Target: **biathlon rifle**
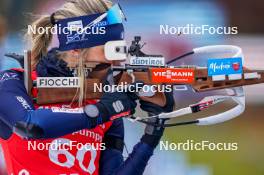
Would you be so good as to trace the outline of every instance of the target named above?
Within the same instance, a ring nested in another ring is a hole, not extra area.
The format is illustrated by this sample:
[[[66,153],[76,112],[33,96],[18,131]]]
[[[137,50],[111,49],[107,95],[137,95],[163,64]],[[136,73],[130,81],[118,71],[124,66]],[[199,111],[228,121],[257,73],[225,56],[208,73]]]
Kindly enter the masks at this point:
[[[165,63],[165,58],[161,55],[149,55],[142,52],[143,45],[140,44],[141,37],[136,37],[129,48],[125,41],[112,41],[105,44],[105,56],[108,61],[120,61],[125,63],[102,69],[99,64],[95,63],[87,64],[86,67],[89,73],[85,82],[86,99],[100,99],[102,92],[94,92],[94,84],[98,84],[102,82],[108,71],[110,69],[117,74],[115,80],[117,84],[125,83],[127,84],[140,81],[147,85],[154,85],[169,84],[174,86],[185,85],[191,86],[196,93],[225,89],[229,89],[227,96],[219,95],[207,97],[198,103],[190,105],[189,107],[152,117],[167,118],[172,118],[201,111],[212,105],[231,99],[237,103],[237,106],[230,110],[216,115],[192,121],[164,125],[167,126],[173,126],[185,124],[190,124],[207,125],[224,122],[233,118],[243,113],[245,106],[245,96],[243,86],[259,84],[264,82],[264,70],[250,70],[243,66],[244,60],[242,49],[236,46],[228,45],[221,45],[207,46],[193,49],[192,51],[182,55]],[[37,97],[34,99],[38,105],[43,105],[53,103],[60,103],[71,102],[79,92],[77,88],[40,88],[36,87],[37,83],[31,79],[31,51],[24,51],[24,61],[23,66],[25,70],[25,85],[30,95],[33,88],[37,88]],[[233,64],[235,71],[241,69],[238,73],[227,74],[209,75],[210,68],[190,65],[178,66],[171,66],[171,64],[187,56],[204,53],[208,53],[231,54],[230,58],[240,58],[242,62]],[[166,105],[165,94],[158,93],[142,98],[162,106]],[[7,56],[15,58],[21,63],[21,56],[9,54]],[[134,118],[134,120],[139,120],[146,123],[145,119],[139,118]]]

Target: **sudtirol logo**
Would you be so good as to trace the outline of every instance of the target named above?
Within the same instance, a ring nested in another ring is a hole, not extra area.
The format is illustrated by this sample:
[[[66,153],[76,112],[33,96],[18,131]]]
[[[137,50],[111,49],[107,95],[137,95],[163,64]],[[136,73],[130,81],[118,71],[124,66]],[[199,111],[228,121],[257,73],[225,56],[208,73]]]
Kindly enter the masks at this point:
[[[76,88],[80,87],[80,79],[77,77],[38,77],[37,80],[37,87],[40,88]]]
[[[220,75],[240,74],[244,73],[243,72],[242,58],[240,57],[236,58],[232,58],[216,59],[209,59],[208,62],[208,74],[209,76]]]
[[[131,57],[130,60],[130,65],[137,65],[152,66],[164,66],[165,64],[165,58],[163,57],[155,57],[147,56],[145,57]]]

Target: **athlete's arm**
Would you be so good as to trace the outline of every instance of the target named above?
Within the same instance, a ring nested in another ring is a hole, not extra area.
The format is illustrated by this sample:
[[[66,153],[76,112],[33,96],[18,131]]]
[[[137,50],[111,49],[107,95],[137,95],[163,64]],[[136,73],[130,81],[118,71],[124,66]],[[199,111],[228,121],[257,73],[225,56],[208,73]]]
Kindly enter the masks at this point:
[[[106,145],[106,150],[102,151],[100,159],[100,175],[141,175],[144,171],[150,158],[153,154],[153,152],[157,144],[160,139],[160,137],[151,136],[144,134],[140,142],[134,147],[133,151],[125,161],[124,161],[122,153],[123,153],[124,139],[124,125],[122,119],[119,119],[114,121],[112,125],[104,137],[104,141]]]
[[[115,121],[105,136],[106,150],[102,152],[100,163],[100,175],[142,175],[147,165],[147,163],[153,154],[154,150],[158,144],[162,136],[164,131],[164,127],[157,127],[149,125],[148,124],[145,130],[145,133],[138,144],[134,146],[134,148],[132,152],[124,162],[122,154],[123,150],[123,144],[119,141],[124,139],[124,128],[123,123],[121,118],[119,121]],[[167,103],[165,107],[161,107],[157,105],[144,101],[140,101],[142,109],[147,112],[153,115],[157,115],[163,112],[169,112],[173,110],[174,101],[173,98],[173,94],[165,94]],[[151,122],[157,123],[161,124],[165,122],[161,119],[158,119],[154,118]]]
[[[24,86],[23,81],[23,74],[12,70],[11,70],[0,73],[0,95],[1,99],[0,104],[0,119],[3,124],[8,127],[12,130],[15,128],[15,132],[23,137],[28,138],[37,139],[54,138],[62,136],[79,130],[89,128],[87,129],[93,128],[102,123],[109,121],[109,118],[101,118],[106,115],[100,115],[96,118],[90,117],[81,111],[77,112],[70,112],[58,110],[45,109],[41,109],[35,110],[31,99],[28,95]],[[103,104],[100,104],[102,109]],[[1,130],[2,133],[6,131]],[[5,133],[0,135],[6,135]]]
[[[33,103],[31,99],[28,95],[24,86],[22,73],[14,71],[5,71],[0,74],[0,95],[1,99],[0,106],[0,120],[7,126],[11,129],[24,124],[31,126],[31,133],[23,133],[22,136],[29,138],[53,138],[61,136],[86,128],[91,128],[92,120],[83,113],[75,113],[57,112],[50,109],[43,109],[35,110]],[[2,133],[6,131],[1,130]]]
[[[123,162],[124,162],[122,152],[123,154],[124,142],[124,126],[123,119],[118,119],[113,122],[111,126],[107,132],[104,137],[103,143],[105,143],[106,149],[102,151],[100,158],[100,175],[108,175],[106,174],[112,175],[120,166]]]

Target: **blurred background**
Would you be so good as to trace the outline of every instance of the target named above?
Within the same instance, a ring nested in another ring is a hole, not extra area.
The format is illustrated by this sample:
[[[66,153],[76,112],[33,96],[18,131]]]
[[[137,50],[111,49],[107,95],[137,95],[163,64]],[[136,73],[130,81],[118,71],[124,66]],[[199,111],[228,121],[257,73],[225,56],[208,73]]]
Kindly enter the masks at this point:
[[[149,53],[163,54],[168,59],[189,51],[193,48],[207,45],[222,44],[230,44],[240,46],[244,51],[246,67],[264,69],[263,55],[264,53],[264,1],[260,0],[187,0],[183,1],[179,0],[134,0],[132,1],[119,1],[129,20],[125,23],[126,31],[126,36],[128,40],[132,40],[134,35],[141,35],[143,41],[147,43],[143,50]],[[186,126],[171,128],[167,129],[163,138],[164,141],[175,142],[185,142],[189,140],[199,141],[208,140],[212,142],[238,142],[238,151],[161,151],[157,149],[145,173],[147,175],[158,175],[163,174],[170,175],[174,174],[181,175],[214,175],[233,174],[246,175],[250,174],[259,175],[264,175],[264,169],[263,163],[264,159],[263,140],[264,131],[263,127],[264,101],[264,85],[245,87],[247,101],[245,113],[239,117],[231,121],[219,125],[203,127],[193,126]],[[4,57],[4,53],[9,52],[21,53],[26,47],[23,37],[26,28],[30,21],[30,14],[50,14],[65,1],[61,0],[0,0],[0,60],[1,70],[19,66],[19,64],[13,60]],[[188,24],[193,24],[198,26],[205,25],[215,26],[238,27],[238,35],[160,35],[160,25],[167,25],[174,26],[184,26]],[[142,134],[144,126],[126,121],[126,140],[129,153]],[[205,94],[195,94],[191,90],[186,92],[178,92],[174,94],[177,106],[178,107],[190,104],[200,100]],[[201,56],[199,57],[190,57],[176,63],[177,65],[188,64],[205,65],[208,56]],[[199,117],[212,114],[216,111],[221,111],[224,107],[220,106],[195,117]],[[0,149],[0,175],[5,175],[4,170],[4,159],[1,155],[1,146]]]

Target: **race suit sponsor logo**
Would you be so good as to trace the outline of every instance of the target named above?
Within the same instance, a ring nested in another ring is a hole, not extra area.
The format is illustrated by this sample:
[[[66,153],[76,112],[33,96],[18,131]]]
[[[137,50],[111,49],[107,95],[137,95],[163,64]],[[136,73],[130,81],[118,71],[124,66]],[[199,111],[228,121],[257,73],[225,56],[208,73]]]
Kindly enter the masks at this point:
[[[152,82],[155,83],[169,83],[190,84],[194,81],[194,69],[188,69],[170,68],[153,68],[151,71],[152,78]]]
[[[121,101],[119,100],[115,102],[112,104],[112,105],[116,113],[117,112],[118,113],[124,110],[124,107]]]
[[[4,73],[0,73],[0,83],[7,80],[19,80],[18,75],[18,74],[11,72],[2,72]]]
[[[209,59],[208,62],[208,74],[209,76],[218,75],[224,75],[237,74],[241,74],[243,73],[243,69],[242,58],[238,57],[240,58],[234,58],[216,59]]]
[[[16,96],[16,98],[21,105],[22,105],[24,109],[29,110],[33,109],[31,107],[24,98],[20,96]]]
[[[129,116],[131,113],[131,111],[126,111],[124,112],[123,112],[119,114],[115,115],[110,118],[111,121],[115,120],[119,118]]]
[[[57,113],[77,113],[75,114],[79,113],[77,114],[83,113],[84,113],[84,112],[83,108],[65,108],[55,107],[51,107],[52,112]]]

